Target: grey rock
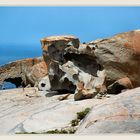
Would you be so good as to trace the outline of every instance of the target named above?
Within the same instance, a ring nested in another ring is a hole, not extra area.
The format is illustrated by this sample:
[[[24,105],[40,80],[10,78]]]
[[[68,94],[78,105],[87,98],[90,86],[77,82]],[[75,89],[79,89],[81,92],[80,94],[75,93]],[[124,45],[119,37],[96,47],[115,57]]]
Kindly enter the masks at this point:
[[[60,97],[65,96],[65,94],[60,95],[56,95],[49,97],[44,96],[45,91],[38,91],[37,88],[24,88],[26,89],[18,88],[20,89],[2,90],[0,92],[0,106],[1,104],[0,113],[0,134],[14,134],[20,132],[40,132],[45,131],[52,130],[56,128],[60,129],[66,127],[68,127],[72,124],[70,123],[72,119],[76,119],[76,113],[82,111],[87,107],[91,107],[96,105],[102,102],[104,100],[97,99],[93,99],[78,101],[74,101],[73,96],[71,93],[68,98],[64,100],[59,101]]]
[[[55,91],[62,92],[66,92],[75,93],[74,99],[77,100],[88,98],[92,98],[92,97],[96,96],[97,92],[95,88],[95,87],[103,84],[105,79],[105,76],[99,78],[97,75],[97,71],[99,71],[99,66],[95,59],[94,50],[92,46],[88,46],[85,44],[80,44],[79,46],[79,41],[76,37],[70,36],[54,36],[52,37],[48,37],[41,40],[42,45],[43,55],[45,61],[48,65],[48,75],[50,83],[50,90]],[[103,80],[98,80],[101,79]]]
[[[99,133],[139,133],[140,131],[140,106],[139,102],[140,98],[140,88],[136,88],[122,93],[103,102],[101,104],[94,107],[93,107],[91,111],[83,121],[76,132],[76,134],[84,134],[89,135]]]

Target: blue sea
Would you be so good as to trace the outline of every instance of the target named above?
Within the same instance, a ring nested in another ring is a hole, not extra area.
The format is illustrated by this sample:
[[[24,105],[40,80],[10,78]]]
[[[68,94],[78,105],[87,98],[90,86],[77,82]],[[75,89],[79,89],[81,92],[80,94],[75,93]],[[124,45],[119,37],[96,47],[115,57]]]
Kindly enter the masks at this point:
[[[29,58],[38,57],[42,55],[42,53],[41,46],[37,45],[32,46],[28,45],[17,45],[19,46],[15,45],[17,46],[11,45],[12,46],[8,45],[0,45],[0,66],[13,61],[17,60],[26,59],[24,58]]]
[[[9,63],[13,61],[18,60],[29,58],[38,57],[42,55],[42,53],[41,46],[37,45],[0,45],[0,66],[1,66],[5,64]],[[0,85],[0,90],[3,89],[10,89],[15,88],[17,87],[13,84],[9,82],[4,82],[3,85]]]

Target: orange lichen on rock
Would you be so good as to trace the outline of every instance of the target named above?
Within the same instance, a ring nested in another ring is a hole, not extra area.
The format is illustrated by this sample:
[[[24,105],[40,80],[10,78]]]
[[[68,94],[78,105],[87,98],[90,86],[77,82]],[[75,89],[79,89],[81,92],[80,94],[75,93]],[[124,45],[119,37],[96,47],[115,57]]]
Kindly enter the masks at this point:
[[[52,36],[41,39],[42,50],[43,52],[43,57],[47,64],[49,64],[52,59],[58,61],[62,61],[64,60],[61,60],[65,58],[60,58],[64,52],[63,53],[64,48],[69,47],[67,46],[72,45],[76,47],[77,49],[79,46],[79,39],[73,36],[63,35],[65,36]]]
[[[16,85],[20,85],[19,86],[22,84],[23,86],[27,86],[29,83],[32,87],[33,86],[42,78],[46,75],[47,75],[48,71],[47,69],[47,65],[42,58],[27,58],[29,59],[20,60],[13,62],[10,63],[0,67],[0,83],[3,83],[5,81],[11,82],[15,84],[16,84],[16,79],[16,78],[20,79],[20,82],[23,82]],[[19,82],[18,80],[17,82]]]

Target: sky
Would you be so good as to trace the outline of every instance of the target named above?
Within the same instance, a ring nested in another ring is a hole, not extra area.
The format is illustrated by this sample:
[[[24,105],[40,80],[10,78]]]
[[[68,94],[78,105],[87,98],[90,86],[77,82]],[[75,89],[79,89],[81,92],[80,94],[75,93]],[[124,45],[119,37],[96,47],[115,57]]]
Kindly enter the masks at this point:
[[[55,35],[73,35],[79,38],[81,42],[86,42],[94,40],[100,38],[105,38],[110,37],[118,33],[124,32],[136,29],[140,29],[140,7],[97,7],[91,6],[93,7],[69,7],[71,6],[63,7],[52,7],[48,6],[44,7],[35,7],[0,7],[0,65],[14,60],[26,58],[31,57],[42,56],[41,49],[40,39],[44,37]]]

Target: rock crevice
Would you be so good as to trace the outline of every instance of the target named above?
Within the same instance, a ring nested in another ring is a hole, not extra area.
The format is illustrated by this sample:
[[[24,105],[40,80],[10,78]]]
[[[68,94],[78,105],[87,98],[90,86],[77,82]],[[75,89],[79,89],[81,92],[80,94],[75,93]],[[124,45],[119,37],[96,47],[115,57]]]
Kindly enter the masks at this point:
[[[51,92],[66,93],[74,93],[75,100],[77,100],[94,97],[98,94],[103,94],[110,93],[117,94],[122,92],[123,90],[130,89],[140,86],[140,81],[139,77],[140,73],[140,46],[139,48],[140,40],[140,31],[138,30],[128,32],[119,34],[107,39],[97,39],[97,40],[82,44],[77,37],[72,36],[68,35],[62,36],[54,36],[48,37],[41,39],[42,50],[43,54],[43,59],[41,58],[26,59],[10,63],[0,68],[0,83],[7,81],[14,83],[17,87],[21,86],[26,86],[30,84],[30,86],[37,86],[41,90],[46,91],[47,93]]]

